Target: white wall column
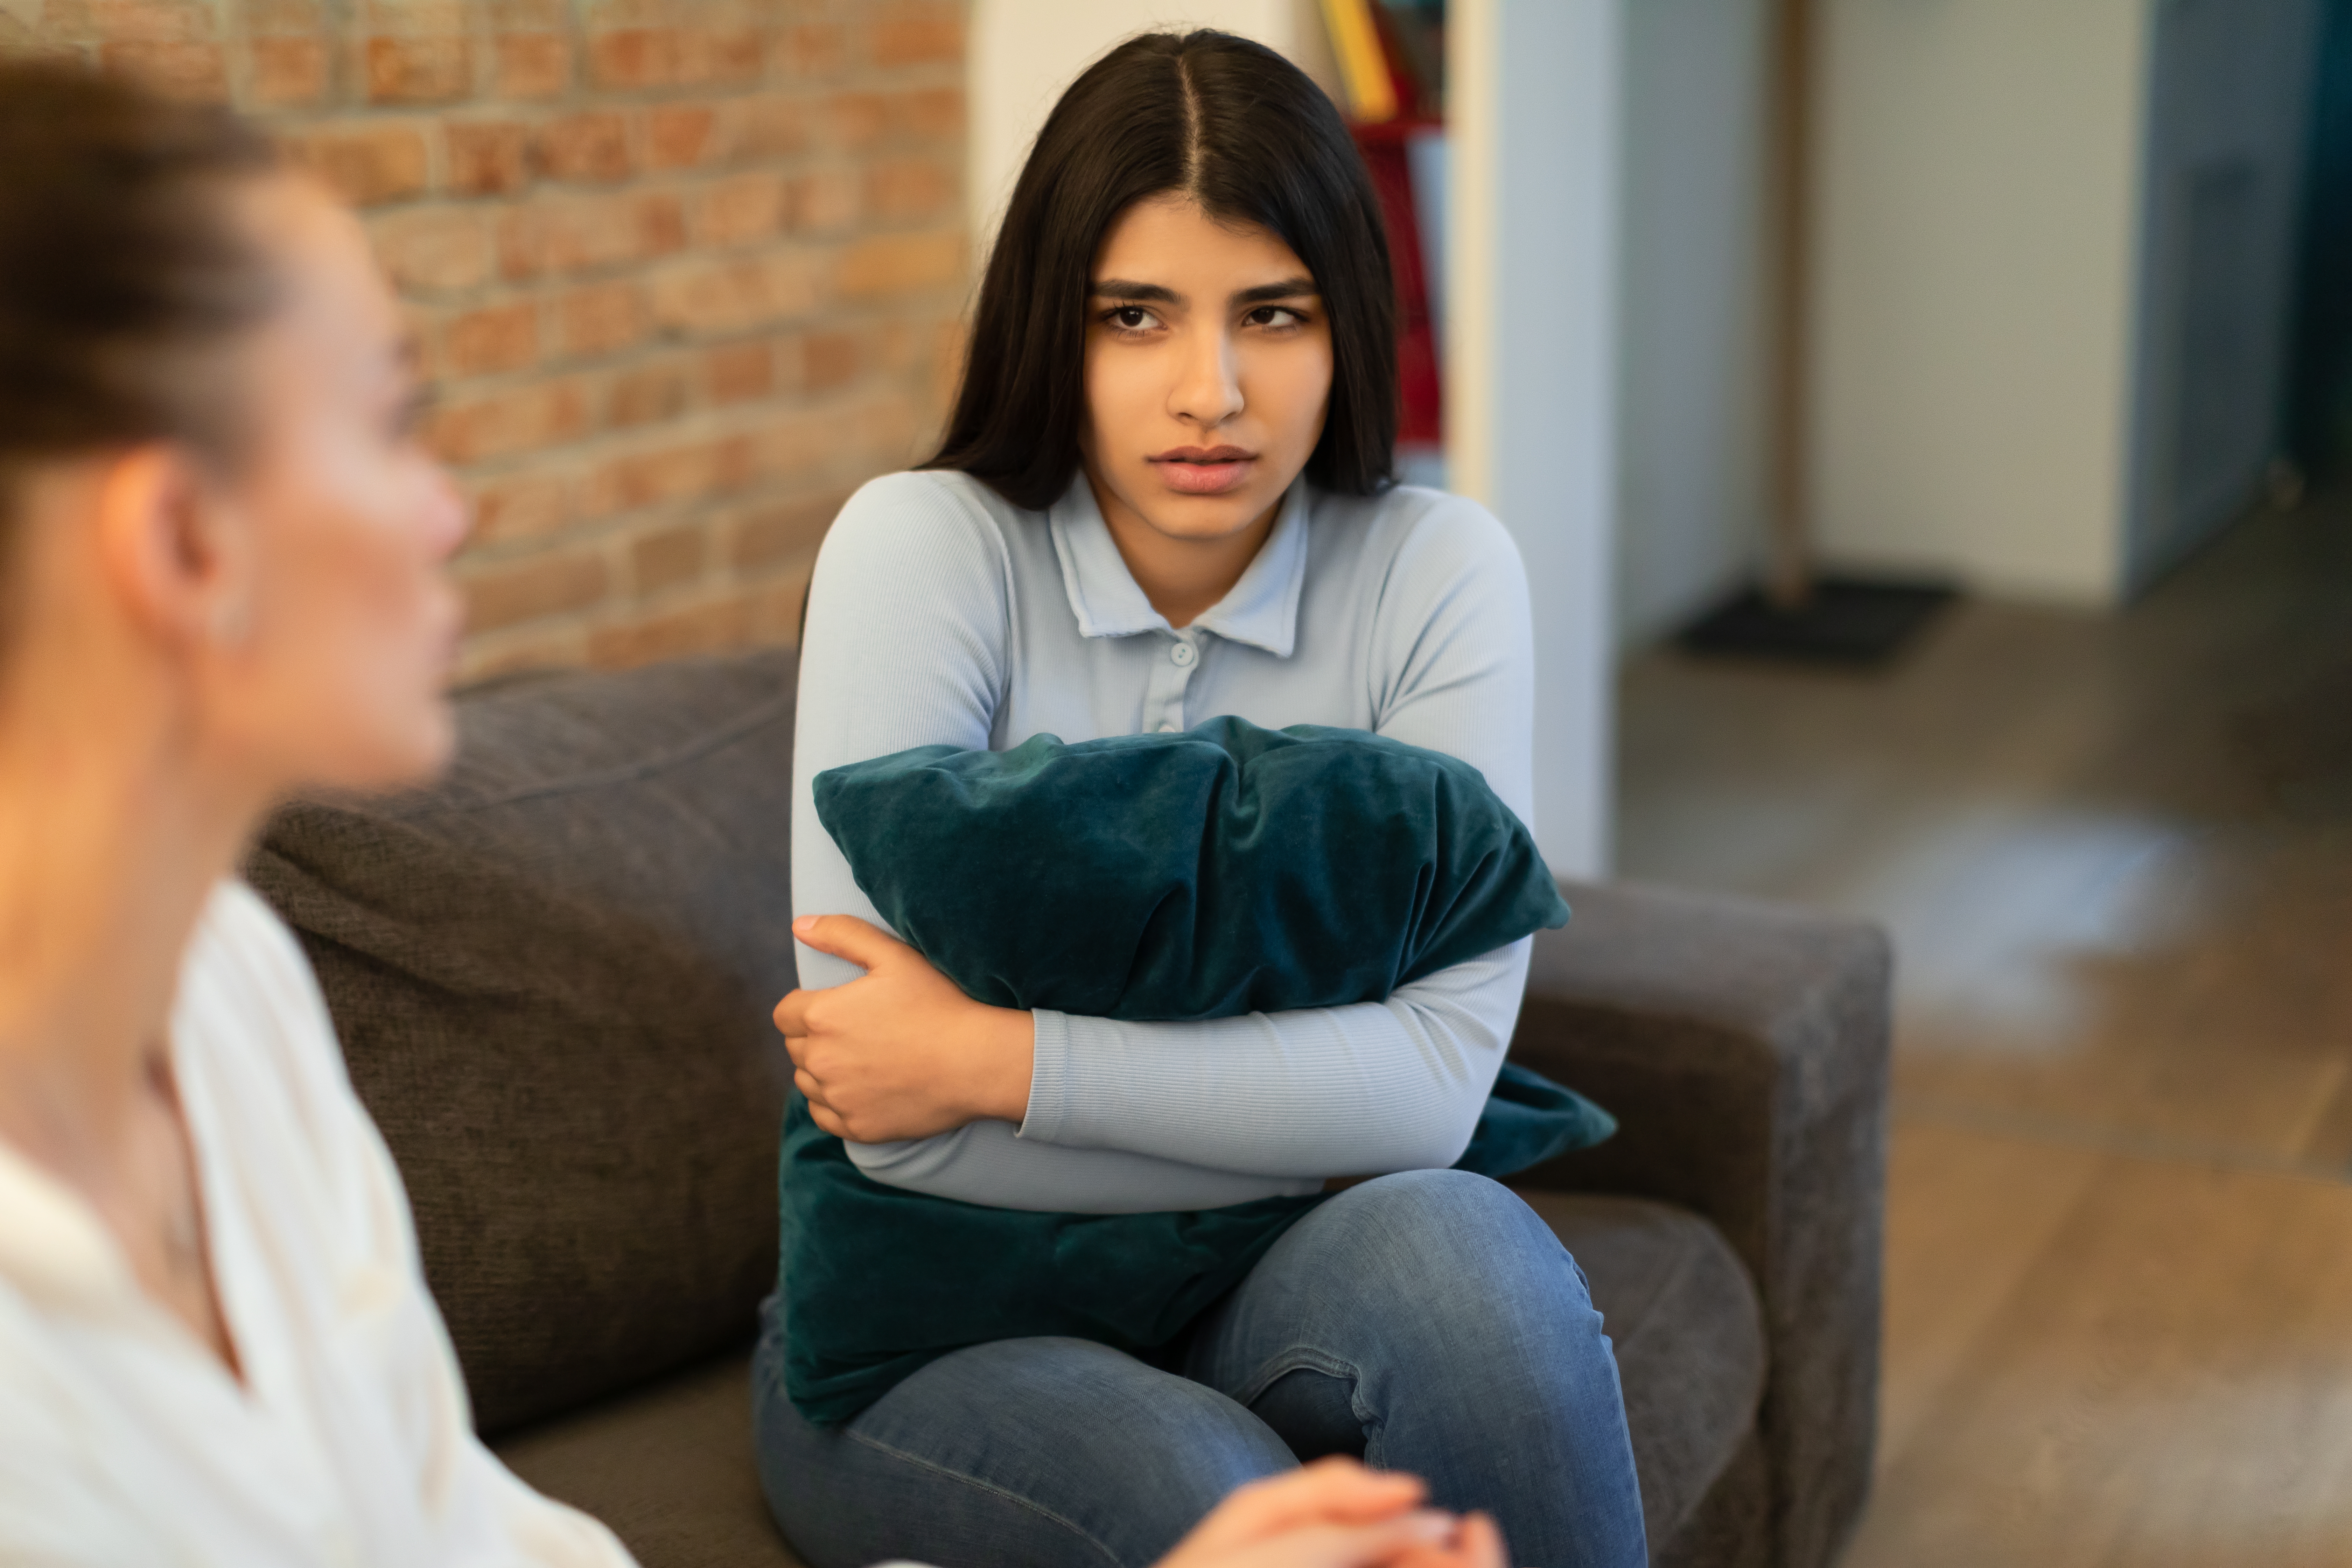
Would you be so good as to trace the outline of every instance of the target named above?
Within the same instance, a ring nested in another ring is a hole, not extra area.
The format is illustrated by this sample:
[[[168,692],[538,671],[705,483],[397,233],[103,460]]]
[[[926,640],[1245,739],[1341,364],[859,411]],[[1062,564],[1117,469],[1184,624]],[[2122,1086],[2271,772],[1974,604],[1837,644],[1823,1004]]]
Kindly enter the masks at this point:
[[[1448,466],[1452,488],[1487,504],[1512,531],[1525,558],[1534,603],[1537,673],[1535,752],[1537,838],[1549,865],[1563,875],[1605,873],[1611,845],[1613,714],[1613,541],[1618,491],[1620,145],[1624,0],[1454,0],[1449,13],[1448,108],[1452,165],[1445,393]]]

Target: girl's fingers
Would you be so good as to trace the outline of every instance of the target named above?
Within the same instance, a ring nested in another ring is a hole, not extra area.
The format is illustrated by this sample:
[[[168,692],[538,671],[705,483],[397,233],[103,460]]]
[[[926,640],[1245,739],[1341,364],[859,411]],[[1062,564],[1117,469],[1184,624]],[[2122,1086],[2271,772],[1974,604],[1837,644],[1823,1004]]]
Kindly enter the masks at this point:
[[[908,948],[883,930],[856,916],[837,915],[803,916],[793,922],[793,936],[806,946],[845,960],[870,972],[879,964]]]

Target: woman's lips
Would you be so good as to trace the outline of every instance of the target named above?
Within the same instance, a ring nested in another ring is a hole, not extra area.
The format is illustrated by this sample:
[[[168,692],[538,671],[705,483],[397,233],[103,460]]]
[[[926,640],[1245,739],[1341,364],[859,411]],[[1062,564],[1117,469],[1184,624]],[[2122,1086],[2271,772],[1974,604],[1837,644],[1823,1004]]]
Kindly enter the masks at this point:
[[[1226,448],[1200,457],[1165,455],[1150,459],[1160,471],[1164,483],[1171,489],[1182,494],[1211,495],[1224,493],[1243,484],[1256,461],[1253,456]]]

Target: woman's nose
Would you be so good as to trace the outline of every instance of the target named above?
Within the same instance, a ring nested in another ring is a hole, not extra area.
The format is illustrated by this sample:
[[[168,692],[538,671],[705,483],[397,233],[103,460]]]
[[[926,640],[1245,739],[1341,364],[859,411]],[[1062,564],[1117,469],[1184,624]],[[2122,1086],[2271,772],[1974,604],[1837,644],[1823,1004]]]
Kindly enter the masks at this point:
[[[1172,401],[1172,413],[1207,428],[1220,425],[1241,412],[1244,403],[1233,346],[1227,334],[1214,333],[1201,336],[1185,357],[1181,376]]]

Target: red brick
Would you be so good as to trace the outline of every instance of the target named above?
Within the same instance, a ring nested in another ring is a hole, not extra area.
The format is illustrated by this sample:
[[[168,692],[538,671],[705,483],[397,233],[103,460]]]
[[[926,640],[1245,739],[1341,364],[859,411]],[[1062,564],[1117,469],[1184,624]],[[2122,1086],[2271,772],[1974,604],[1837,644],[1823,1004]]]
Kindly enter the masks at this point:
[[[436,414],[430,430],[432,444],[446,461],[458,465],[546,447],[578,437],[588,430],[590,406],[586,390],[576,379],[536,384],[447,405]]]
[[[453,319],[444,331],[442,353],[446,374],[457,377],[499,374],[526,368],[535,362],[538,353],[537,307],[529,300],[470,310]]]
[[[757,30],[745,26],[667,26],[625,27],[596,33],[589,42],[593,79],[600,85],[620,89],[708,83],[757,74],[760,59]],[[679,7],[678,12],[691,18],[695,8]]]
[[[473,489],[474,539],[478,543],[489,544],[549,535],[560,531],[572,520],[572,484],[566,476],[544,473],[509,476],[484,482]]]
[[[88,0],[79,9],[82,20],[102,42],[147,44],[194,41],[211,37],[214,28],[213,7],[200,0]],[[53,5],[49,11],[62,9]]]
[[[407,125],[368,125],[349,130],[318,132],[295,144],[293,151],[299,160],[317,172],[355,205],[366,206],[421,195],[426,183],[426,155],[424,139],[416,128]]]
[[[962,235],[958,231],[869,237],[847,247],[838,259],[835,286],[843,298],[865,300],[937,288],[957,281],[962,274]]]
[[[795,234],[830,234],[844,232],[856,224],[863,209],[859,184],[846,170],[824,170],[794,177],[787,188],[788,225]]]
[[[246,46],[249,68],[247,103],[257,108],[282,108],[314,103],[326,92],[329,57],[323,41],[314,37],[259,37]]]
[[[635,89],[673,84],[677,79],[681,40],[677,28],[631,28],[597,34],[589,42],[589,78],[595,86],[610,89]]]
[[[594,552],[538,556],[506,565],[478,570],[464,580],[469,627],[478,633],[590,605],[604,598],[610,590],[610,570],[604,556]]]
[[[558,34],[510,34],[498,37],[495,47],[496,89],[500,96],[515,99],[539,99],[559,95],[570,85],[571,56],[569,41]]]
[[[732,155],[737,161],[753,161],[798,154],[813,144],[806,105],[795,99],[762,96],[743,102],[738,112]]]
[[[947,88],[916,90],[892,95],[885,108],[892,132],[908,140],[927,141],[961,138],[965,133],[965,106],[963,95],[958,89]]]
[[[525,672],[578,668],[588,661],[588,633],[584,626],[560,624],[529,635],[495,637],[486,645],[471,642],[461,651],[457,678],[462,684]]]
[[[490,275],[491,251],[487,225],[478,209],[435,207],[401,212],[374,221],[371,228],[377,257],[394,283],[404,289],[447,292],[470,289],[486,280]]]
[[[700,246],[730,247],[772,237],[783,227],[787,190],[782,178],[771,174],[752,174],[723,180],[705,188],[698,204],[693,235]]]
[[[738,570],[755,570],[814,551],[847,498],[845,492],[832,492],[767,506],[740,517],[731,531],[729,547],[729,563]]]
[[[107,44],[100,52],[103,68],[136,78],[158,92],[173,98],[202,102],[223,102],[227,99],[227,73],[221,46],[207,42],[135,41]]]
[[[871,50],[874,64],[889,69],[921,64],[956,64],[964,58],[964,45],[960,7],[942,5],[902,5],[893,8],[895,14],[876,19],[871,25]]]
[[[624,119],[616,112],[600,111],[570,115],[541,127],[537,149],[539,167],[551,178],[610,183],[626,178],[633,171]]]
[[[962,378],[968,346],[968,333],[965,322],[960,316],[935,323],[931,336],[931,351],[926,389],[933,406],[945,410],[956,395]]]
[[[635,590],[641,595],[652,595],[692,580],[703,573],[708,553],[708,528],[698,523],[667,529],[635,540],[630,550]]]
[[[751,617],[750,595],[738,590],[722,598],[625,624],[598,627],[590,636],[589,658],[600,668],[628,668],[664,659],[716,652],[742,646],[748,638]]]
[[[811,332],[802,341],[803,386],[809,391],[834,390],[855,379],[859,370],[860,345],[856,333],[841,331]]]
[[[765,340],[715,347],[704,358],[706,393],[713,403],[723,405],[752,400],[769,395],[775,388],[775,351]]]
[[[330,22],[319,0],[243,0],[237,10],[236,26],[248,36],[299,34],[320,34],[326,30]]]
[[[595,34],[589,43],[590,79],[605,89],[628,89],[756,79],[761,64],[758,32],[751,27],[626,27]]]
[[[811,23],[783,28],[777,40],[776,54],[779,71],[788,77],[807,80],[824,79],[841,76],[848,68],[847,31],[838,24]]]
[[[762,473],[781,479],[805,479],[812,475],[856,470],[866,474],[902,465],[909,458],[917,424],[910,401],[894,394],[856,405],[800,411],[764,426],[756,447]]]
[[[716,440],[700,439],[627,456],[604,464],[589,480],[587,505],[590,515],[600,516],[660,504],[705,500],[741,489],[756,473],[752,443],[748,437],[738,435]]]
[[[561,30],[569,25],[571,18],[570,0],[488,0],[488,20],[494,27],[503,30],[546,29]]]
[[[865,203],[868,214],[887,221],[934,216],[953,204],[957,195],[958,178],[940,160],[909,157],[877,161],[866,169]]]
[[[344,0],[344,8],[351,13],[353,25],[366,32],[406,36],[457,36],[467,30],[477,0]]]
[[[584,357],[612,353],[638,343],[650,330],[650,319],[642,287],[632,279],[573,289],[556,301],[556,316],[562,350],[567,355]]]
[[[796,252],[683,267],[657,278],[653,288],[656,320],[667,329],[699,335],[737,333],[805,314],[823,300],[824,268],[819,259]]]
[[[688,104],[661,106],[651,110],[646,117],[645,142],[650,169],[669,169],[690,167],[703,163],[716,149],[717,115],[710,107]]]
[[[833,145],[853,151],[862,149],[881,139],[890,129],[891,106],[884,94],[869,91],[842,91],[827,97],[820,107],[825,140]]]
[[[522,191],[530,182],[531,130],[516,121],[483,121],[467,123],[453,122],[446,127],[446,187],[454,194],[465,195],[505,195]]]
[[[606,401],[605,424],[614,429],[630,428],[673,420],[691,406],[693,392],[690,374],[683,364],[670,361],[629,370],[614,378]]]
[[[367,99],[376,103],[422,103],[452,101],[468,96],[473,89],[470,41],[462,37],[372,37],[365,42],[363,59]]]
[[[499,266],[505,277],[518,280],[547,273],[571,273],[638,262],[680,249],[685,244],[684,216],[677,198],[665,195],[618,195],[610,196],[546,200],[514,208],[500,217],[499,237]]]

